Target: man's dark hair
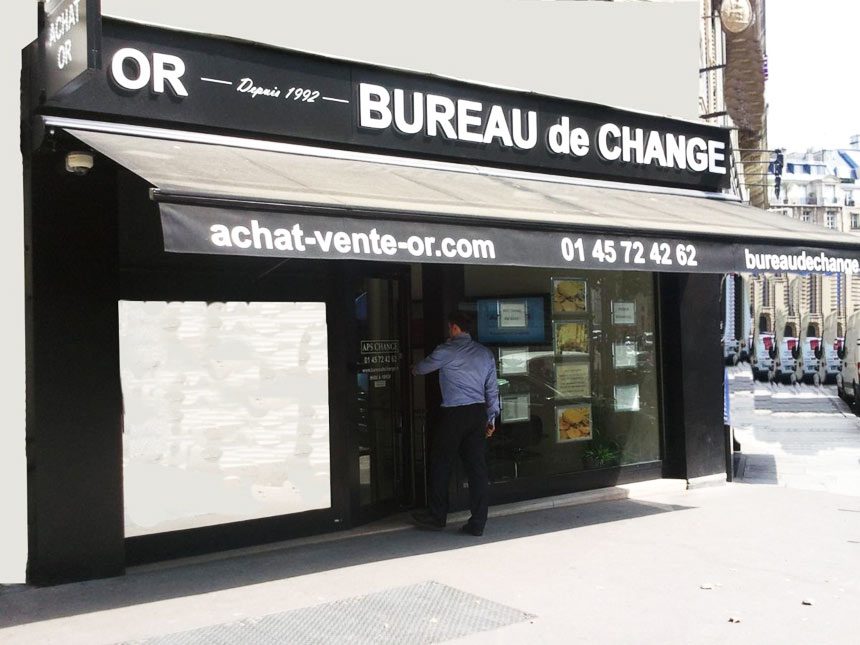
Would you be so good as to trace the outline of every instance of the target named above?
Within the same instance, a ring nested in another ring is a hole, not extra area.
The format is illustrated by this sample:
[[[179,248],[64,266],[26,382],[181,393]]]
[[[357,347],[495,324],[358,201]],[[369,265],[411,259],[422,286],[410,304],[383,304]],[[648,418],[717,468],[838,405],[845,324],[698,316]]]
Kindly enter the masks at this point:
[[[458,311],[448,316],[448,323],[457,325],[462,331],[469,333],[471,330],[471,326],[472,322],[470,316],[462,312]]]

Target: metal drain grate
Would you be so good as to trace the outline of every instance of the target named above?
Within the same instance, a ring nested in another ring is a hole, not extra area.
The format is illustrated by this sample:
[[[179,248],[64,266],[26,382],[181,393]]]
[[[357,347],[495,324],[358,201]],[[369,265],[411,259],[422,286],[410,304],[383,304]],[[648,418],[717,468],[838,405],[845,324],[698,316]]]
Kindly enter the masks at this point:
[[[535,616],[438,583],[431,581],[368,595],[261,617],[207,627],[133,642],[142,645],[249,645],[283,643],[294,645],[330,643],[372,644],[385,643],[412,644],[436,643],[524,621]]]

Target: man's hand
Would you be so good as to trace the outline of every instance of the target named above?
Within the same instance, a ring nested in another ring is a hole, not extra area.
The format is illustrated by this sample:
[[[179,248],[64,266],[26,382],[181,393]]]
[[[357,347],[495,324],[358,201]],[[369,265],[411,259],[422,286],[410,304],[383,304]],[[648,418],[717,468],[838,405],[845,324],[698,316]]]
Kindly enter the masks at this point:
[[[486,437],[489,438],[492,436],[495,430],[495,426],[493,422],[488,422],[486,428]]]

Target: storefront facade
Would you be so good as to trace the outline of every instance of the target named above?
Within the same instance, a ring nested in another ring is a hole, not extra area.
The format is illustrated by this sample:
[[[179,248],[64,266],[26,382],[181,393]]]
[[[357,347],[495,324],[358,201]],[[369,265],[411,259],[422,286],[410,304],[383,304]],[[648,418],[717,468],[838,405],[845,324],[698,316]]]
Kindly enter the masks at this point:
[[[749,210],[722,195],[731,168],[727,132],[704,125],[415,74],[80,14],[80,3],[46,19],[42,39],[28,50],[25,71],[25,177],[28,287],[27,340],[30,580],[41,582],[115,575],[131,564],[351,527],[425,503],[427,442],[439,402],[436,382],[409,377],[409,365],[443,340],[445,317],[458,309],[474,314],[477,336],[498,358],[502,412],[498,434],[489,444],[492,501],[498,503],[662,477],[696,479],[725,473],[719,295],[721,274],[789,260],[809,271],[858,270],[857,247],[817,249],[827,239],[774,216],[753,223]],[[461,507],[467,494],[458,475],[451,492]],[[795,248],[799,234],[812,246]]]

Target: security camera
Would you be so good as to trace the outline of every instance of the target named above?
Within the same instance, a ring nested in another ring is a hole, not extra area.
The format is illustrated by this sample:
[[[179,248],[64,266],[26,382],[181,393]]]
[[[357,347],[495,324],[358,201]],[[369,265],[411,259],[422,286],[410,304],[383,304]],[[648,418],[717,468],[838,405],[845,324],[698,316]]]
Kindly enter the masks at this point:
[[[87,174],[94,164],[94,158],[93,153],[77,151],[66,154],[65,167],[66,171],[81,176]]]

